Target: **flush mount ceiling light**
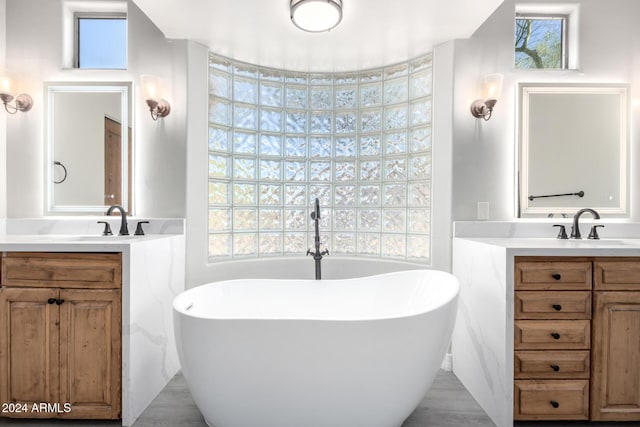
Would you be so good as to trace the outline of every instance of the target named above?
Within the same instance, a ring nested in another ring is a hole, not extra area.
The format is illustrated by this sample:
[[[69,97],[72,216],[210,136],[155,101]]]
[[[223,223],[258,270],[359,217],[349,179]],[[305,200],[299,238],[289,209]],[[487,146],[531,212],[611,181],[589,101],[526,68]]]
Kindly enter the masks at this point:
[[[299,28],[308,32],[321,32],[328,31],[338,25],[342,18],[342,0],[290,0],[290,14],[292,22]]]

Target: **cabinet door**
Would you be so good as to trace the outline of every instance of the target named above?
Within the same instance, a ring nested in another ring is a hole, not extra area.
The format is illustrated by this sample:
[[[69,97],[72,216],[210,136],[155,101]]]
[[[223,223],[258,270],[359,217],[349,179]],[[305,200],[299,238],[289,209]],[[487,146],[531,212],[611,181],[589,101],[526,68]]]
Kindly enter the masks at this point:
[[[593,343],[591,389],[591,420],[640,421],[640,292],[594,292]]]
[[[0,292],[0,403],[27,403],[26,410],[13,411],[0,413],[0,416],[13,417],[51,417],[51,413],[46,411],[40,412],[31,410],[34,403],[58,403],[59,384],[58,379],[58,307],[54,302],[58,297],[58,289],[22,289],[2,288]]]
[[[71,411],[60,416],[66,418],[99,419],[120,419],[121,405],[121,321],[120,292],[116,290],[79,290],[60,290],[60,296],[64,301],[60,306],[60,401],[71,404]]]

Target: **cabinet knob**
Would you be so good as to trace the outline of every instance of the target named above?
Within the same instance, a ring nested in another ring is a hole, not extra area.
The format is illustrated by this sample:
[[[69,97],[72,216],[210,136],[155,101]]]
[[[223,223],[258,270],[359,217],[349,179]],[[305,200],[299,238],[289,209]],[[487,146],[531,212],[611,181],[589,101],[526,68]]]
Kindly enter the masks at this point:
[[[60,304],[64,303],[65,300],[63,299],[57,299],[56,301],[55,299],[55,303],[58,305],[62,305]]]
[[[551,400],[550,403],[553,407],[554,408],[558,408],[560,406],[558,402],[553,400]]]
[[[554,304],[553,303],[552,308],[557,311],[561,311],[562,310],[562,306],[559,304]]]
[[[556,280],[560,280],[561,279],[561,275],[556,273],[557,274],[553,274],[551,277]]]
[[[556,332],[554,332],[550,334],[554,339],[558,340],[560,338],[560,334]]]
[[[54,304],[56,301],[56,299],[54,298],[49,298],[47,301],[48,304]]]
[[[560,369],[561,368],[557,365],[553,364],[549,366],[554,370],[552,371],[558,372]]]

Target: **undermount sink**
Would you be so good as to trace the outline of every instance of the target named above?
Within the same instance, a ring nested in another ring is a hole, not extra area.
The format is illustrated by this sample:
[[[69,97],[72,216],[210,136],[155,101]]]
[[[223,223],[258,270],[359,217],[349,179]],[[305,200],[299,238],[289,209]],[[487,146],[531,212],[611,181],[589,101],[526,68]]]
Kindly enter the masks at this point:
[[[99,242],[103,241],[106,242],[113,241],[128,240],[136,238],[140,238],[142,236],[126,235],[121,236],[117,235],[107,236],[84,235],[79,236],[70,236],[71,238],[67,240],[76,241],[84,241]]]
[[[591,246],[636,246],[640,245],[640,241],[636,241],[629,239],[608,239],[578,239],[560,240],[558,241],[566,242],[573,246],[582,246],[586,247]]]
[[[136,238],[140,238],[141,236],[128,235],[124,236],[112,235],[114,236],[88,235],[71,235],[42,234],[38,235],[16,235],[11,237],[15,240],[41,243],[86,242],[104,243],[111,242],[117,242],[129,240]]]

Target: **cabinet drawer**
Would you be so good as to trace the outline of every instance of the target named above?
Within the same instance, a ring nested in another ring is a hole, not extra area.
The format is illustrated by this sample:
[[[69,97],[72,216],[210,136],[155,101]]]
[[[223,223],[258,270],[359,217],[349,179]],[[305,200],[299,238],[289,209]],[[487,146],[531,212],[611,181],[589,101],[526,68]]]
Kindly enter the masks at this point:
[[[3,286],[28,287],[96,288],[121,288],[121,255],[109,253],[43,253],[9,252],[2,259],[1,277]]]
[[[515,269],[515,290],[590,290],[592,287],[592,268],[590,262],[574,261],[557,262],[553,261],[523,262],[516,262]]]
[[[515,319],[587,319],[591,318],[591,291],[519,291],[515,293]]]
[[[517,379],[588,379],[590,375],[590,351],[516,351],[514,355],[514,377]]]
[[[596,260],[594,263],[594,286],[596,290],[600,290],[621,291],[630,290],[640,291],[640,259],[636,258],[629,260],[608,261]]]
[[[514,327],[514,345],[515,349],[527,349],[531,350],[552,349],[590,349],[590,320],[555,320],[551,321],[539,320],[516,320]]]
[[[589,396],[589,382],[585,380],[551,380],[547,381],[527,380],[516,380],[514,387],[514,419],[519,420],[587,420],[589,412],[588,400]]]

